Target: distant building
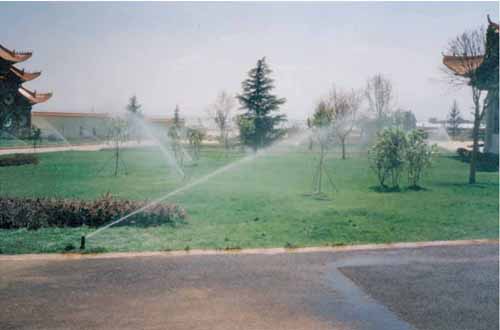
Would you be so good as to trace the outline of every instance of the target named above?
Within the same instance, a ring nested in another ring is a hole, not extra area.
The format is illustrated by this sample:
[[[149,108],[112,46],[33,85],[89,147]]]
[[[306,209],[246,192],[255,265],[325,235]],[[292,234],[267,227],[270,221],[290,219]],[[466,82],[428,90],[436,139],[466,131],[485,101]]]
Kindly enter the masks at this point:
[[[30,135],[31,119],[30,113],[33,105],[39,103],[47,101],[52,95],[51,93],[38,93],[35,91],[31,91],[22,86],[23,83],[35,79],[41,75],[41,72],[27,72],[23,69],[19,69],[13,65],[27,60],[32,56],[32,52],[17,52],[14,50],[10,50],[0,45],[0,136],[12,136],[17,137]]]
[[[41,129],[43,138],[56,139],[86,140],[98,140],[106,138],[109,134],[110,126],[112,115],[108,113],[80,112],[56,112],[32,111],[31,122],[33,126]],[[166,129],[173,124],[173,119],[164,117],[145,117],[145,122],[157,129]],[[142,137],[147,139],[147,135]]]

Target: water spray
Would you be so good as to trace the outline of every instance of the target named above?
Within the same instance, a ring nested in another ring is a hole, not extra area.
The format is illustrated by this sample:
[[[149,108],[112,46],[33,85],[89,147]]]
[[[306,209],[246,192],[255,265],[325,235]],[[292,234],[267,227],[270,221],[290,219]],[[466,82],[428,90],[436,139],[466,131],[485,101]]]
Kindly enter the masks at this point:
[[[150,203],[116,220],[106,225],[99,228],[87,235],[83,235],[81,238],[81,242],[80,249],[85,249],[86,239],[92,237],[100,232],[129,218],[154,206],[173,196],[177,195],[207,181],[216,176],[251,160],[253,160],[268,154],[281,145],[286,145],[286,143],[290,143],[292,145],[296,145],[310,136],[310,132],[306,130],[305,134],[301,134],[297,136],[291,141],[284,140],[274,145],[242,158],[232,163],[226,165],[208,174],[162,196],[154,200]]]

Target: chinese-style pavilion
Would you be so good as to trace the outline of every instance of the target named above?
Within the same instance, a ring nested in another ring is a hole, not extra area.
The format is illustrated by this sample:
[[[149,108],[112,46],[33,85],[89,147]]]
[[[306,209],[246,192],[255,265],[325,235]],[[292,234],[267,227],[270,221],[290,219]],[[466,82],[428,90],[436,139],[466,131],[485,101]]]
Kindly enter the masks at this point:
[[[27,60],[32,56],[32,52],[17,52],[14,50],[10,50],[4,47],[0,43],[0,136],[4,135],[11,136],[26,136],[30,134],[31,126],[31,110],[33,105],[47,101],[53,95],[50,93],[38,93],[35,91],[31,91],[21,85],[24,83],[33,80],[40,76],[41,72],[28,72],[23,69],[19,69],[13,65]]]
[[[488,28],[486,34],[486,39],[485,54],[481,56],[477,56],[466,58],[462,56],[445,55],[442,62],[457,75],[471,78],[470,83],[482,90],[487,91],[485,119],[486,121],[485,142],[484,152],[499,154],[499,24],[492,22],[488,15]]]

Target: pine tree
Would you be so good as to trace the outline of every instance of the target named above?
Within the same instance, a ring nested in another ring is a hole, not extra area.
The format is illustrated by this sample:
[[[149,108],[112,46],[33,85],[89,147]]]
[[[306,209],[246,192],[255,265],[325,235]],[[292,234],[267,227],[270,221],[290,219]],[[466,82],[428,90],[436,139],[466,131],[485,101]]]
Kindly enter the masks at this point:
[[[178,105],[177,104],[174,110],[174,124],[176,128],[180,128],[181,124],[180,111],[180,109]]]
[[[459,131],[459,125],[461,124],[462,120],[460,111],[456,100],[455,99],[448,115],[448,119],[447,121],[450,134],[454,140],[457,136]]]
[[[272,71],[269,68],[264,57],[258,60],[256,67],[250,70],[248,74],[248,78],[242,82],[242,86],[243,92],[237,96],[241,105],[241,109],[246,111],[238,117],[238,124],[240,132],[240,138],[243,144],[252,147],[255,151],[271,143],[282,136],[285,131],[277,126],[286,120],[285,114],[274,114],[279,111],[279,107],[286,102],[286,98],[280,98],[270,93],[274,87],[273,80],[269,77]]]
[[[126,108],[130,113],[139,115],[141,112],[140,108],[141,110],[142,105],[139,104],[137,99],[136,95],[134,95],[129,99],[129,103]]]

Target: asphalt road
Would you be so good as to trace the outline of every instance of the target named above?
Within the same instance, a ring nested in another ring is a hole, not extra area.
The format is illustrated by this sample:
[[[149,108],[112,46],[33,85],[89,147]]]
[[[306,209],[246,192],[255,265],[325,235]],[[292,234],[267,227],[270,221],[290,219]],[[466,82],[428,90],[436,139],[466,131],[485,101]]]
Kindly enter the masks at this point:
[[[77,258],[9,260],[0,258],[0,329],[191,329],[270,329],[274,330],[325,329],[401,330],[405,329],[446,330],[498,329],[498,259],[499,255],[498,244],[341,252],[292,253],[268,255],[247,255],[235,254],[204,256],[149,256],[117,258]]]

